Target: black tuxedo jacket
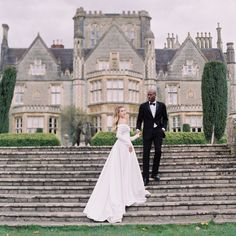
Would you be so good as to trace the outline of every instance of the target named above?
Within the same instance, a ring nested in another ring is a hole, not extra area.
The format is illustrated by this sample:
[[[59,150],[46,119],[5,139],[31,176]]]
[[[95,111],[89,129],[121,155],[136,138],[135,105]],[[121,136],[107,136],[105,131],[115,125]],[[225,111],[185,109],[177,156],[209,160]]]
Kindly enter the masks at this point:
[[[146,102],[140,105],[138,115],[136,128],[140,130],[141,130],[142,123],[143,121],[143,137],[146,138],[150,137],[152,135],[153,131],[154,123],[159,127],[156,128],[160,130],[163,128],[167,129],[167,126],[168,118],[165,104],[161,102],[157,102],[156,100],[156,113],[154,118],[153,116],[150,107],[149,102]],[[165,135],[163,131],[162,132],[164,138],[165,136]]]

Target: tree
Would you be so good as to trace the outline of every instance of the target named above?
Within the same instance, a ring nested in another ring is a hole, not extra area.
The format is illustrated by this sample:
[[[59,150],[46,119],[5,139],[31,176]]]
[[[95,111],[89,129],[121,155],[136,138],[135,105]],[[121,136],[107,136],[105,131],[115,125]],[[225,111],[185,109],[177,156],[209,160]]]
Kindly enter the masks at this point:
[[[8,67],[4,69],[0,83],[0,133],[7,133],[9,130],[9,112],[13,96],[14,92],[15,85],[16,81],[16,77],[17,73],[15,68],[13,67]]]
[[[227,114],[227,89],[226,70],[226,65],[220,62],[213,61],[205,64],[204,70],[203,72],[201,89],[202,93],[203,115],[203,129],[206,139],[212,143],[214,143],[216,138],[217,141],[222,137],[225,131]]]
[[[88,119],[88,117],[86,113],[82,110],[74,107],[75,106],[68,106],[64,108],[61,114],[61,133],[63,134],[67,134],[70,142],[74,145],[77,143],[78,146],[80,143],[80,137],[83,132],[83,128],[86,123]]]

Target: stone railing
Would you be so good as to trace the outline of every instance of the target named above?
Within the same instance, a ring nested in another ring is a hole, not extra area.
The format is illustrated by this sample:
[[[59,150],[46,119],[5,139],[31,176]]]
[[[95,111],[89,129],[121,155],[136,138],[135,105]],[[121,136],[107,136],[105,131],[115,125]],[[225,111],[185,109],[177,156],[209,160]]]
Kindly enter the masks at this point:
[[[232,152],[236,157],[236,114],[234,115],[229,115],[227,125],[227,138],[228,144],[230,147]]]
[[[108,75],[110,76],[115,75],[119,75],[119,76],[121,75],[134,77],[142,79],[143,77],[144,76],[140,73],[135,71],[129,70],[96,70],[98,71],[94,71],[87,73],[87,78],[90,79],[88,78],[93,78],[99,76],[104,76]]]
[[[60,113],[61,111],[61,110],[60,106],[56,105],[21,105],[17,106],[14,106],[12,109],[12,114],[23,113],[27,112],[29,113],[33,112],[56,113]]]
[[[179,105],[167,105],[167,108],[168,112],[186,112],[191,111],[202,112],[202,105],[185,105],[181,104]]]

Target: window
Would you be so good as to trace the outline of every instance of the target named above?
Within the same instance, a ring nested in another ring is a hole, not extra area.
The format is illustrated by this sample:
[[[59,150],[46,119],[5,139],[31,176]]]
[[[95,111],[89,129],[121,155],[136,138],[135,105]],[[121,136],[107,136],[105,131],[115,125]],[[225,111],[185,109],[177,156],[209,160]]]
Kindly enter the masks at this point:
[[[134,130],[136,129],[136,120],[137,120],[136,116],[130,116],[129,119],[129,124],[131,129]]]
[[[139,101],[139,89],[138,82],[134,80],[129,80],[128,86],[129,94],[129,102],[131,102],[138,103]]]
[[[24,87],[23,85],[17,85],[15,89],[15,104],[18,105],[23,104]]]
[[[27,120],[27,132],[30,133],[35,133],[37,130],[37,128],[43,129],[44,127],[44,117],[28,117]]]
[[[98,70],[109,70],[109,61],[105,61],[99,60],[98,63]]]
[[[22,117],[16,117],[15,120],[15,127],[16,133],[22,133],[22,125],[23,121],[22,123]]]
[[[202,132],[202,116],[192,115],[194,116],[186,116],[186,124],[187,122],[190,126],[191,131],[194,132]]]
[[[102,98],[102,85],[101,80],[95,80],[97,81],[92,81],[90,84],[91,90],[90,88],[91,96],[91,103],[96,103],[101,102]]]
[[[131,68],[131,64],[129,60],[120,60],[119,64],[120,68],[120,70],[130,70]]]
[[[173,132],[180,132],[181,131],[180,124],[180,116],[173,116],[173,120],[172,129]]]
[[[185,66],[184,64],[182,70],[182,75],[185,76],[196,76],[198,72],[198,67],[196,63],[195,65],[193,60],[186,60]]]
[[[94,116],[92,119],[93,124],[96,130],[95,129],[96,132],[101,131],[101,117],[99,116]]]
[[[35,59],[34,62],[34,64],[30,64],[29,74],[31,75],[35,75],[39,76],[47,74],[46,73],[46,65],[41,63],[43,62],[39,59]]]
[[[113,116],[107,116],[107,127],[108,131],[112,131],[112,130]]]
[[[49,120],[49,128],[48,126],[49,133],[53,133],[56,134],[57,132],[57,123],[58,125],[57,118],[55,117],[50,117]]]
[[[59,85],[52,85],[51,88],[51,105],[61,105],[61,86]]]
[[[118,79],[113,80],[109,79],[108,81],[107,79],[107,101],[110,102],[120,102],[124,101],[124,93],[123,88],[124,90],[124,84],[123,80],[116,80]]]
[[[99,28],[97,24],[93,24],[92,27],[90,35],[91,45],[91,47],[94,47],[97,43],[99,39]]]
[[[167,101],[168,105],[176,105],[178,102],[177,96],[178,94],[178,89],[176,85],[168,85],[167,88]]]

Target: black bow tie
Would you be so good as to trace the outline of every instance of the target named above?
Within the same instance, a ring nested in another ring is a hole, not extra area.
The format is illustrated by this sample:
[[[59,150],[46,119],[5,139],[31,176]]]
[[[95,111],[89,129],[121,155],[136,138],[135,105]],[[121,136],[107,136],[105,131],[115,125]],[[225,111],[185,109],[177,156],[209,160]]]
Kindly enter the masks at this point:
[[[155,103],[154,102],[150,102],[149,106],[150,105],[154,105],[155,107]]]

